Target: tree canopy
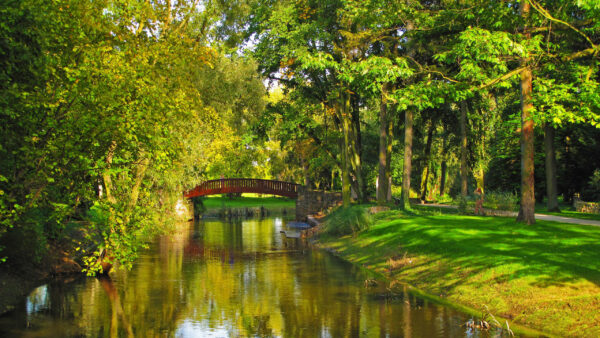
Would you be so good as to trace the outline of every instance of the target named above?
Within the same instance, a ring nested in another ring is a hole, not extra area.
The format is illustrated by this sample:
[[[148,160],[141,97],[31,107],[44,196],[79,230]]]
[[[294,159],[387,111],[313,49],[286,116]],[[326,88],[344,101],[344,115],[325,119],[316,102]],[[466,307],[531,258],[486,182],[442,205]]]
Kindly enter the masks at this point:
[[[399,196],[403,207],[410,208],[410,199],[440,200],[449,194],[463,203],[474,189],[520,194],[519,220],[532,224],[535,201],[547,200],[549,210],[558,208],[558,196],[569,202],[577,192],[587,199],[598,199],[600,103],[600,6],[596,0],[432,1],[261,0],[217,1],[125,1],[25,0],[3,2],[0,6],[0,208],[0,250],[18,238],[30,241],[32,259],[40,259],[50,242],[69,236],[79,239],[90,272],[98,269],[98,258],[109,252],[112,259],[127,267],[148,238],[165,227],[182,192],[205,179],[228,177],[274,178],[302,183],[312,188],[342,190],[346,207],[353,199],[364,202],[374,198],[382,205]]]

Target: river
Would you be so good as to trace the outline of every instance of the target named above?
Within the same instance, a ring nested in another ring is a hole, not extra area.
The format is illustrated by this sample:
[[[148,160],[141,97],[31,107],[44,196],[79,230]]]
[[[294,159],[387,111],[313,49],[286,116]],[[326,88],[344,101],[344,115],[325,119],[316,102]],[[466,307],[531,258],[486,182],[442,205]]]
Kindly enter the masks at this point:
[[[366,285],[373,275],[328,253],[299,246],[291,240],[282,239],[280,231],[285,228],[285,220],[277,218],[232,221],[206,220],[180,227],[170,235],[158,238],[141,256],[131,271],[115,270],[108,279],[84,278],[74,281],[58,281],[38,287],[11,313],[0,318],[0,337],[128,337],[433,337],[479,337],[479,332],[469,330],[463,325],[470,317],[453,310],[424,300],[402,290],[390,293],[380,281],[378,286]]]

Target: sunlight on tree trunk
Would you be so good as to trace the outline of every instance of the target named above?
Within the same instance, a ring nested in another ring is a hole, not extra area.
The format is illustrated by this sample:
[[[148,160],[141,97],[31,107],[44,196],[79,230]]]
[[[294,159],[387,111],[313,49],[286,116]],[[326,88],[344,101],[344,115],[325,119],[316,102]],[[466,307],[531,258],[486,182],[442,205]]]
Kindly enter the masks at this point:
[[[349,145],[350,147],[349,134],[350,124],[348,111],[348,107],[346,98],[346,94],[342,94],[341,111],[342,124],[343,134],[343,151],[342,158],[343,156],[342,173],[342,185],[343,207],[348,208],[351,202],[351,191],[350,172]]]
[[[532,96],[532,73],[531,68],[526,64],[530,61],[524,58],[523,65],[525,68],[521,73],[521,203],[517,221],[530,225],[535,223],[535,205],[534,182],[534,124],[532,114],[533,109]],[[521,13],[523,17],[529,17],[530,3],[526,1],[521,1]]]
[[[422,175],[421,193],[420,197],[421,201],[425,201],[427,196],[428,188],[428,184],[430,173],[430,158],[433,134],[435,127],[436,122],[433,117],[430,121],[430,125],[428,133],[427,138],[424,157],[424,167]]]
[[[401,204],[402,208],[406,209],[410,209],[410,186],[412,163],[412,155],[413,133],[413,124],[414,112],[410,109],[405,110],[405,126],[404,149],[404,164],[403,169],[402,190],[401,195],[402,199]]]

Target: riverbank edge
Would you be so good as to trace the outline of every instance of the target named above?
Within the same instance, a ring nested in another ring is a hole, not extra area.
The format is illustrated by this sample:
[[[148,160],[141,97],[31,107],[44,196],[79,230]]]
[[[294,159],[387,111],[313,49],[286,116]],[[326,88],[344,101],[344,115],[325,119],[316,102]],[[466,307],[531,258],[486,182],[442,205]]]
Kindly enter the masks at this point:
[[[463,304],[457,303],[429,293],[424,289],[418,288],[404,281],[400,278],[391,278],[382,273],[363,264],[358,263],[363,257],[356,256],[352,258],[336,250],[332,247],[321,241],[318,234],[319,228],[324,222],[323,218],[318,218],[313,215],[309,217],[309,223],[314,227],[303,231],[312,246],[317,249],[326,251],[339,258],[354,265],[367,270],[389,285],[393,282],[399,283],[407,288],[408,292],[437,304],[443,305],[458,311],[472,316],[476,319],[482,317],[482,311]],[[555,335],[525,326],[503,317],[492,314],[503,326],[506,329],[505,325],[506,321],[516,336],[521,335],[551,337],[559,337]]]
[[[39,280],[39,276],[28,276],[11,273],[5,269],[0,270],[0,316],[1,316],[14,310],[16,306],[22,298],[31,292],[36,287],[43,284],[43,280]]]
[[[295,211],[295,207],[269,207],[260,206],[256,207],[236,207],[214,208],[207,208],[197,217],[201,219],[206,218],[241,218],[266,217],[280,215],[286,216],[287,215],[293,215]]]
[[[14,310],[19,302],[36,288],[47,283],[58,281],[72,281],[85,276],[82,272],[82,267],[76,263],[69,257],[67,252],[59,251],[62,255],[47,255],[41,264],[33,265],[17,271],[13,271],[6,267],[0,268],[0,317]],[[54,250],[49,250],[49,252],[57,252]]]

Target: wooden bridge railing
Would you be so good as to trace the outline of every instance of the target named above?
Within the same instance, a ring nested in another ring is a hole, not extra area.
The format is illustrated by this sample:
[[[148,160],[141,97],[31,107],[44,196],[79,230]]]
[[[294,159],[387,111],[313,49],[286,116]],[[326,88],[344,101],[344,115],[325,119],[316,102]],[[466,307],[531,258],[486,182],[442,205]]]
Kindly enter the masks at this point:
[[[287,182],[270,180],[239,178],[231,178],[229,179],[221,179],[205,181],[193,189],[184,193],[184,198],[189,198],[216,194],[235,193],[256,193],[278,195],[293,198],[298,198],[298,184]]]

